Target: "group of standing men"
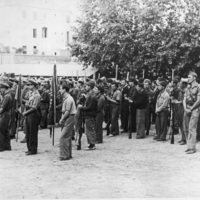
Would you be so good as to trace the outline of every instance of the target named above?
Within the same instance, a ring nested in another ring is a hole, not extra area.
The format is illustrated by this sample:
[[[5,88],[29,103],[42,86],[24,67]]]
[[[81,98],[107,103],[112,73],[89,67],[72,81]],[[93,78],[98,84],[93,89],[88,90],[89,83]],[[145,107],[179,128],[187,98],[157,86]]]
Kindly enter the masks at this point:
[[[152,82],[148,79],[137,79],[130,77],[128,81],[124,80],[120,81],[111,79],[102,78],[95,81],[90,79],[86,80],[80,78],[76,81],[71,79],[62,78],[59,82],[56,99],[56,122],[60,124],[62,130],[60,140],[60,160],[68,160],[72,158],[72,147],[71,142],[74,137],[76,141],[77,149],[81,149],[81,137],[85,129],[85,131],[89,145],[84,150],[96,150],[95,144],[103,142],[103,122],[106,123],[106,130],[109,137],[117,136],[120,133],[128,133],[130,139],[132,135],[132,132],[136,132],[136,139],[142,139],[149,135],[150,125],[154,122],[156,131],[153,139],[157,141],[166,141],[167,134],[170,123],[170,118],[172,115],[172,130],[174,134],[181,133],[182,137],[180,143],[182,145],[187,144],[186,154],[191,154],[196,152],[196,140],[198,140],[200,129],[199,110],[200,100],[200,87],[196,81],[197,73],[191,72],[186,79],[179,80],[179,77],[175,77],[170,83],[162,77]],[[11,150],[10,139],[15,137],[16,130],[19,126],[24,132],[26,137],[20,142],[27,143],[28,150],[25,155],[30,155],[37,154],[38,140],[38,129],[47,128],[51,130],[52,120],[54,113],[52,108],[53,104],[53,99],[51,87],[51,81],[40,78],[39,80],[22,78],[22,99],[21,112],[18,112],[15,99],[18,81],[17,79],[5,78],[0,83],[0,151]],[[119,118],[121,122],[119,127]]]

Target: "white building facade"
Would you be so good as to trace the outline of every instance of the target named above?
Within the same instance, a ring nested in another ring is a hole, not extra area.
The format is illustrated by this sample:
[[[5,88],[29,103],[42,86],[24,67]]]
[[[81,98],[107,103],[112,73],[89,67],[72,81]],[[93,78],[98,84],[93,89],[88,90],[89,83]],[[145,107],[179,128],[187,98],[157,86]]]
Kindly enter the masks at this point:
[[[60,51],[65,49],[67,43],[71,42],[72,38],[71,24],[72,18],[72,12],[64,6],[58,4],[60,0],[0,0],[0,43],[4,46],[8,46],[12,52],[15,49],[23,48],[23,54],[53,55],[56,51],[58,56]]]

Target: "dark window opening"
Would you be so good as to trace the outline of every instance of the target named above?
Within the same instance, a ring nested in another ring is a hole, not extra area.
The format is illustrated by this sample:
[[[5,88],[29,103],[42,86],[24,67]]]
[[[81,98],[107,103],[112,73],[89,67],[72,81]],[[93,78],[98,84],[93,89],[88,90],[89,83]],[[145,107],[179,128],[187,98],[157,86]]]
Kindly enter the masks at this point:
[[[42,29],[42,38],[47,38],[47,29],[48,28],[44,27]]]

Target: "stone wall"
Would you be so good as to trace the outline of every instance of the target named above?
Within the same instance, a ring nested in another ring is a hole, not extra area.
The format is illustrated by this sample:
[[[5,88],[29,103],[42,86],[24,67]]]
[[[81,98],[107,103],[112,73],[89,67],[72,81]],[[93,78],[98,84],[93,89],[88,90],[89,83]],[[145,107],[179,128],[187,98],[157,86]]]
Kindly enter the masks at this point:
[[[64,64],[70,62],[71,58],[68,56],[54,56],[36,55],[32,55],[14,54],[0,54],[0,64],[40,64],[44,63],[47,64],[53,64],[55,61],[56,59],[56,63],[60,64]]]

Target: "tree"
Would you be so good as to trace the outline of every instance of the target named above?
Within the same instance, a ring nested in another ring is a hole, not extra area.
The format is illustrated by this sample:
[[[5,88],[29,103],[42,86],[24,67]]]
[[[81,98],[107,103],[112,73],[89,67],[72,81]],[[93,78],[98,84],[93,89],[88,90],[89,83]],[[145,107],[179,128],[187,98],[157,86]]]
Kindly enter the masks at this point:
[[[145,76],[150,78],[153,74],[165,76],[170,73],[172,68],[180,71],[180,73],[187,72],[192,68],[196,71],[200,66],[199,50],[200,50],[199,40],[200,36],[199,18],[200,0],[194,0],[136,0],[85,0],[82,6],[82,18],[78,21],[79,25],[76,29],[78,36],[78,41],[72,49],[72,54],[77,56],[80,61],[86,65],[91,65],[103,70],[114,71],[117,64],[121,75],[129,70],[132,74],[137,73],[141,75],[142,70],[146,71]]]

